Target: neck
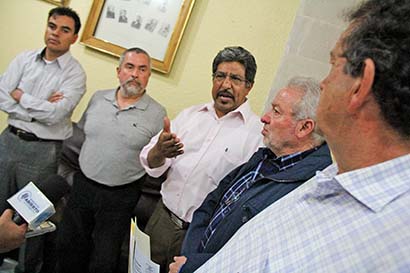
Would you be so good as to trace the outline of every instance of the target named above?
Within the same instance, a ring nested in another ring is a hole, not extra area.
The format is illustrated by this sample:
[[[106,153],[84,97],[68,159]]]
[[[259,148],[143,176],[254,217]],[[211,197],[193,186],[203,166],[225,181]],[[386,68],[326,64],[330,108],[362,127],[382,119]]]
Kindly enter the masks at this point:
[[[272,150],[278,158],[279,157],[280,157],[293,154],[299,152],[303,152],[312,149],[317,146],[319,146],[320,145],[316,145],[312,142],[305,142],[307,143],[303,143],[297,146],[289,147],[291,146],[287,147],[286,148],[276,152]]]
[[[45,51],[44,58],[48,61],[52,61],[65,54],[67,51],[65,52],[61,52],[63,53],[59,52],[54,52],[50,50],[47,47]]]
[[[342,173],[370,166],[390,160],[410,153],[410,138],[405,139],[397,134],[393,129],[384,127],[372,128],[364,127],[350,133],[350,137],[343,137],[338,143],[329,139],[328,143],[338,165],[339,173]]]

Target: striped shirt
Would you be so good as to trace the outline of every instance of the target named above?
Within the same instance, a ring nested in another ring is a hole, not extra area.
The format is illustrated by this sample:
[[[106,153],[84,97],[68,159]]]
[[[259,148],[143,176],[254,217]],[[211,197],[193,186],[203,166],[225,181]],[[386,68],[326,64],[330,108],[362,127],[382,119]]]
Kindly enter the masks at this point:
[[[249,172],[236,181],[230,188],[228,188],[222,197],[218,207],[215,212],[211,221],[205,231],[203,239],[201,241],[201,250],[203,250],[206,246],[219,224],[224,218],[233,208],[235,203],[245,191],[251,187],[257,179],[263,178],[272,174],[273,173],[277,173],[294,166],[304,158],[314,151],[316,151],[320,146],[302,152],[298,152],[280,157],[277,157],[270,149],[266,148],[263,149],[264,157],[255,168],[255,169]]]
[[[267,208],[242,227],[220,251],[196,272],[347,272],[410,272],[410,154],[378,164],[338,175],[337,165],[333,164],[300,187]]]

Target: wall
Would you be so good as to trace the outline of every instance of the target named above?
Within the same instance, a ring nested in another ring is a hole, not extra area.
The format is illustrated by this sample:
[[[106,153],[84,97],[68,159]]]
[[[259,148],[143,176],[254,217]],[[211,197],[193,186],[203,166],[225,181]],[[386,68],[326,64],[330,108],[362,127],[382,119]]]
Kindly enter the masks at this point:
[[[148,92],[167,108],[168,114],[172,118],[181,110],[191,105],[209,101],[211,97],[211,62],[217,52],[225,46],[234,45],[244,46],[254,54],[258,65],[258,70],[254,87],[250,95],[251,106],[256,113],[261,114],[269,90],[278,66],[299,5],[299,0],[260,0],[256,1],[240,0],[196,0],[193,10],[178,51],[170,74],[166,75],[154,72],[149,83]],[[55,6],[40,0],[15,0],[11,1],[1,0],[0,5],[0,33],[3,41],[0,45],[0,74],[4,71],[8,64],[14,56],[23,50],[42,47],[47,12]],[[74,112],[73,120],[78,120],[85,108],[90,97],[96,90],[116,87],[118,83],[115,72],[118,60],[117,58],[95,51],[78,43],[72,46],[73,55],[80,60],[87,73],[87,92]],[[70,0],[70,6],[78,12],[84,25],[93,0]],[[6,115],[0,112],[0,130],[6,126]]]
[[[268,97],[266,101],[265,110],[270,109],[270,104],[277,91],[284,86],[291,77],[297,75],[309,76],[320,80],[327,75],[329,67],[329,54],[340,34],[345,28],[346,24],[343,19],[344,12],[358,4],[361,0],[346,0],[342,1],[328,0],[301,0],[300,6],[282,58]]]

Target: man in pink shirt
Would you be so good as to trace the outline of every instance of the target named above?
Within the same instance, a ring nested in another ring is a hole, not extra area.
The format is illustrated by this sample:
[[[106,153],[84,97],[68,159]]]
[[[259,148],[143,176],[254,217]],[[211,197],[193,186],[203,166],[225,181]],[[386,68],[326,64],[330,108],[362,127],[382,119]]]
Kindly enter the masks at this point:
[[[163,131],[153,138],[148,145],[144,147],[140,155],[141,163],[149,175],[157,177],[167,172],[167,178],[162,185],[161,192],[162,197],[146,227],[145,231],[151,238],[151,258],[161,266],[161,272],[167,272],[169,264],[173,261],[173,257],[179,255],[181,246],[188,226],[192,219],[192,214],[200,205],[209,192],[215,189],[219,181],[229,172],[241,164],[247,161],[262,143],[262,138],[260,133],[262,126],[257,115],[253,113],[246,97],[252,89],[256,72],[256,63],[252,54],[242,47],[227,47],[220,51],[214,59],[212,69],[212,76],[213,82],[212,93],[213,101],[206,104],[193,106],[184,110],[171,122],[165,117]]]

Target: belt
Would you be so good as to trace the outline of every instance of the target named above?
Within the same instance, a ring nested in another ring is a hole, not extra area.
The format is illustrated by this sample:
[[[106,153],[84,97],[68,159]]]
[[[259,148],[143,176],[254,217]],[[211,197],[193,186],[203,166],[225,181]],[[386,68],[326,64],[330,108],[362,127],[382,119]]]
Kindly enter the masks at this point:
[[[188,229],[189,225],[189,223],[184,221],[181,219],[171,211],[164,205],[163,205],[165,209],[169,214],[170,215],[170,219],[181,229]]]
[[[38,138],[35,134],[31,133],[15,127],[11,125],[8,126],[8,127],[11,133],[15,134],[17,136],[21,139],[27,141],[47,142],[62,142],[62,140],[55,140]]]

